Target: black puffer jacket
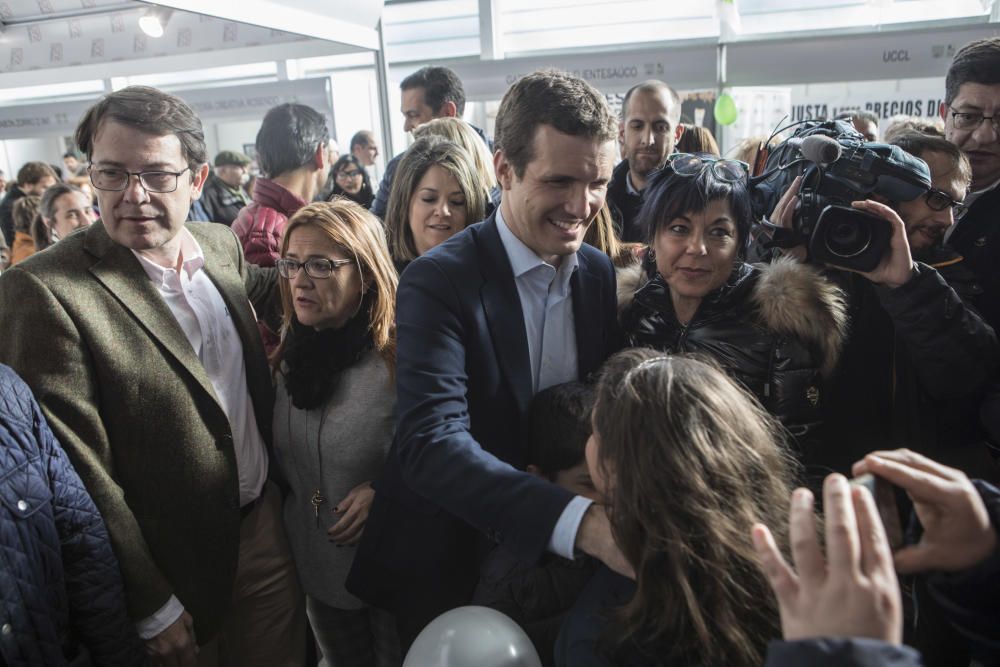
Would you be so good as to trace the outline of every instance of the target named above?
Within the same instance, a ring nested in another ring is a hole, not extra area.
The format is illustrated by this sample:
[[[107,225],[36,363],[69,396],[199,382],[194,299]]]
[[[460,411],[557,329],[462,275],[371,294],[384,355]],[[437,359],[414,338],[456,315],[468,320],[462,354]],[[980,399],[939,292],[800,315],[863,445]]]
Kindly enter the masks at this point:
[[[27,386],[6,366],[0,365],[0,663],[11,667],[60,666],[126,666],[146,664],[146,653],[126,612],[122,580],[102,517],[52,434]]]
[[[819,404],[822,397],[822,376],[834,368],[846,325],[845,307],[840,291],[810,267],[789,261],[779,261],[769,265],[738,264],[725,285],[704,298],[691,321],[685,327],[676,318],[668,286],[659,274],[646,282],[642,268],[637,264],[620,271],[618,277],[622,325],[628,347],[650,347],[673,353],[701,353],[714,359],[733,377],[753,393],[768,411],[777,417],[803,447],[803,437],[820,422]]]

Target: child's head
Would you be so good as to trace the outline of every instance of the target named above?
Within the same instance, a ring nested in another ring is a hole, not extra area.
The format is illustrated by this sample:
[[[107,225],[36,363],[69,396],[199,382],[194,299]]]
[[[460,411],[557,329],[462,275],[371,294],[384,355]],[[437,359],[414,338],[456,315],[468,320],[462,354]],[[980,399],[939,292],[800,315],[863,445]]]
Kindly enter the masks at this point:
[[[28,195],[16,201],[13,206],[12,213],[15,231],[19,231],[25,233],[30,233],[31,227],[33,221],[39,213],[41,197],[34,195]]]
[[[794,467],[778,438],[779,426],[752,398],[713,364],[682,356],[669,356],[647,349],[631,349],[611,357],[602,372],[593,413],[593,433],[586,450],[595,485],[609,500],[614,537],[637,574],[637,594],[620,612],[616,637],[647,642],[669,654],[659,656],[668,664],[761,664],[767,640],[779,636],[776,602],[759,568],[749,533],[757,520],[785,525]]]
[[[588,471],[584,453],[591,430],[590,418],[594,400],[594,387],[578,382],[569,382],[550,387],[540,392],[534,397],[529,414],[529,461],[528,470],[585,497],[598,499]]]

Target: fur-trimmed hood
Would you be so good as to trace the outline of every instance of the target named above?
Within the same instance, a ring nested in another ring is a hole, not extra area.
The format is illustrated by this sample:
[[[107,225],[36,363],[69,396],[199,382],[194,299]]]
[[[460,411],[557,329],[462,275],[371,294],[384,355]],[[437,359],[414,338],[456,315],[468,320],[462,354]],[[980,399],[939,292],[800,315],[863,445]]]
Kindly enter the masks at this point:
[[[828,375],[835,369],[843,342],[846,336],[848,321],[846,300],[842,291],[818,272],[813,266],[801,263],[791,258],[781,258],[769,264],[760,265],[761,273],[752,295],[758,313],[765,326],[783,334],[797,337],[807,341],[820,352],[820,368],[823,375]]]
[[[836,366],[848,326],[847,306],[843,292],[813,267],[790,258],[780,258],[769,264],[754,265],[756,277],[750,296],[757,318],[767,328],[780,334],[800,339],[816,351],[821,372],[828,376]],[[619,315],[623,315],[626,309],[634,302],[636,294],[648,281],[644,268],[640,261],[617,270],[617,291]]]

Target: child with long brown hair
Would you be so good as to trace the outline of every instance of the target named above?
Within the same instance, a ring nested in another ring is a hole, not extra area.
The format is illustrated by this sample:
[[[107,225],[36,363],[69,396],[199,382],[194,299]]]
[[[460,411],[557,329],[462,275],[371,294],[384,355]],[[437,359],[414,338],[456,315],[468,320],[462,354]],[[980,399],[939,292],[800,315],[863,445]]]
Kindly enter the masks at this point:
[[[668,356],[645,348],[621,351],[607,362],[599,382],[587,458],[594,482],[609,506],[614,537],[637,574],[634,582],[602,567],[579,599],[564,626],[557,650],[558,665],[661,665],[749,667],[763,663],[768,640],[780,637],[778,609],[765,576],[760,572],[749,530],[757,522],[782,527],[794,478],[795,461],[780,442],[780,428],[755,400],[711,363],[684,356]],[[788,542],[785,533],[774,536],[780,546]]]

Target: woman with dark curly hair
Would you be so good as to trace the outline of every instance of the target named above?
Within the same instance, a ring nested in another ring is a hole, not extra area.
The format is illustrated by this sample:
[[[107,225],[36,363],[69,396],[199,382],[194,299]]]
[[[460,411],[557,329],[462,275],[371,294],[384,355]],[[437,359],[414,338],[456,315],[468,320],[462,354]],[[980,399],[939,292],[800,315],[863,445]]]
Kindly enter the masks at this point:
[[[334,184],[326,201],[330,201],[335,197],[341,197],[351,200],[365,208],[369,208],[374,198],[374,194],[368,173],[359,159],[350,153],[340,157],[331,168],[330,173]]]
[[[780,427],[748,394],[710,362],[643,349],[621,351],[607,362],[600,377],[592,419],[593,433],[587,445],[587,462],[595,485],[609,507],[614,538],[637,575],[634,582],[602,566],[570,612],[557,645],[557,664],[575,667],[621,666],[754,667],[762,665],[768,641],[781,636],[777,605],[766,578],[758,567],[750,529],[757,522],[783,527],[793,483],[794,461],[781,443]],[[774,535],[783,549],[787,544],[786,533]]]

